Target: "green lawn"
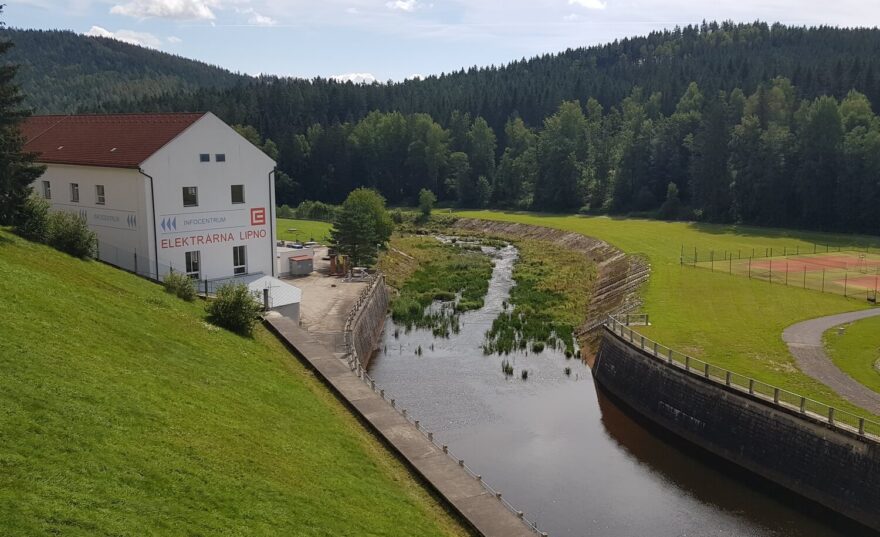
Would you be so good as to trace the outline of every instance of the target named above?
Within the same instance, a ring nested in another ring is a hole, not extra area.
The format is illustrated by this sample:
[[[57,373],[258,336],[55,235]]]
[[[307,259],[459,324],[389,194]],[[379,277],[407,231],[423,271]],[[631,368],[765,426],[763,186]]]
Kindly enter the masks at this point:
[[[278,218],[276,222],[278,239],[281,240],[306,242],[313,240],[320,243],[326,244],[332,224],[325,222],[317,221],[288,219]],[[288,231],[292,229],[296,231]]]
[[[880,335],[880,317],[874,317],[846,325],[845,334],[841,336],[837,335],[837,328],[830,330],[824,336],[825,347],[835,364],[854,379],[871,389],[880,393]]]
[[[627,252],[647,255],[652,267],[652,275],[643,292],[646,312],[650,314],[653,326],[643,329],[643,333],[692,356],[847,410],[864,413],[797,369],[781,337],[784,328],[801,320],[869,307],[865,301],[751,280],[738,276],[681,266],[679,260],[682,246],[704,250],[727,251],[790,247],[812,248],[812,242],[849,245],[864,245],[869,238],[739,226],[726,226],[604,217],[559,216],[487,211],[461,211],[458,216],[527,223],[576,232],[606,240]]]
[[[252,339],[242,338],[204,323],[203,302],[188,304],[164,293],[160,286],[96,262],[75,259],[0,231],[0,535],[132,536],[457,535],[466,533],[329,391],[260,326]]]

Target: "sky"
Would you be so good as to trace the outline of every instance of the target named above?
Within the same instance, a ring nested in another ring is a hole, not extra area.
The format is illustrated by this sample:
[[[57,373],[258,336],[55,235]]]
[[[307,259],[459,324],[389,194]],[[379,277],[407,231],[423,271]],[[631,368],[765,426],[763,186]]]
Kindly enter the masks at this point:
[[[111,37],[214,64],[237,72],[311,78],[317,76],[367,81],[401,80],[476,66],[499,65],[518,59],[645,34],[653,30],[699,22],[703,20],[764,21],[803,25],[880,26],[880,0],[735,0],[445,0],[9,0],[2,16],[8,26],[20,28],[66,29],[83,34]]]

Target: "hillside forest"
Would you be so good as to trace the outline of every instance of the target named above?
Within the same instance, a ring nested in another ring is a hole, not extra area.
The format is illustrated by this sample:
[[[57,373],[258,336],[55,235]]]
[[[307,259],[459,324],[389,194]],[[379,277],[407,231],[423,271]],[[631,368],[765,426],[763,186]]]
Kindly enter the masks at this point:
[[[413,204],[422,187],[434,191],[442,204],[466,207],[492,207],[554,212],[599,212],[849,231],[876,231],[880,225],[880,123],[873,110],[880,104],[880,30],[794,27],[762,24],[705,23],[517,62],[499,67],[476,68],[399,83],[358,85],[323,79],[305,80],[268,77],[231,79],[227,71],[218,80],[186,81],[147,95],[117,95],[105,101],[85,100],[81,109],[99,112],[211,110],[230,123],[249,126],[253,140],[278,161],[278,200],[292,205],[306,199],[338,203],[355,187],[377,188],[391,204]],[[54,65],[40,49],[18,51],[34,65]],[[156,52],[152,64],[159,73],[166,62],[177,70],[182,59]]]

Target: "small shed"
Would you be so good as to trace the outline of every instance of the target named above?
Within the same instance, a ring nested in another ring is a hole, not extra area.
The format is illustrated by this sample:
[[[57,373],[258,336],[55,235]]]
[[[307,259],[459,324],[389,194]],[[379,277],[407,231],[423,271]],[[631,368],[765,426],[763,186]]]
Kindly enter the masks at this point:
[[[292,276],[301,276],[310,274],[314,269],[314,259],[312,255],[297,255],[289,258],[289,274]]]

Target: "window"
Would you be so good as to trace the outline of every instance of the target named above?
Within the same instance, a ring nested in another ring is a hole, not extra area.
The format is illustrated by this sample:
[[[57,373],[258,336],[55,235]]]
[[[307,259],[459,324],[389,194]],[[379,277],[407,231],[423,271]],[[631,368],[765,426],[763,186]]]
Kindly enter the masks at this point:
[[[70,201],[73,202],[79,202],[79,188],[77,183],[71,183],[70,186]]]
[[[43,180],[42,183],[43,197],[48,200],[51,199],[51,185],[49,181],[48,181]]]
[[[215,161],[218,162],[224,162],[226,161],[226,157],[225,154],[221,153],[217,153],[219,154],[215,154]]]
[[[104,185],[96,185],[95,190],[96,188],[96,204],[101,205],[105,205],[105,194]]]
[[[233,266],[235,275],[247,274],[246,259],[246,246],[242,245],[233,247]]]
[[[244,189],[244,185],[231,185],[231,202],[234,204],[242,204],[245,202]]]
[[[194,207],[198,206],[198,191],[197,187],[183,187],[182,191],[183,195],[183,203],[184,207]]]
[[[200,279],[200,251],[191,251],[185,253],[185,257],[186,273],[189,277],[197,280]]]
[[[202,153],[204,154],[200,154],[199,157],[200,162],[204,163],[210,161],[210,155],[206,153]]]

